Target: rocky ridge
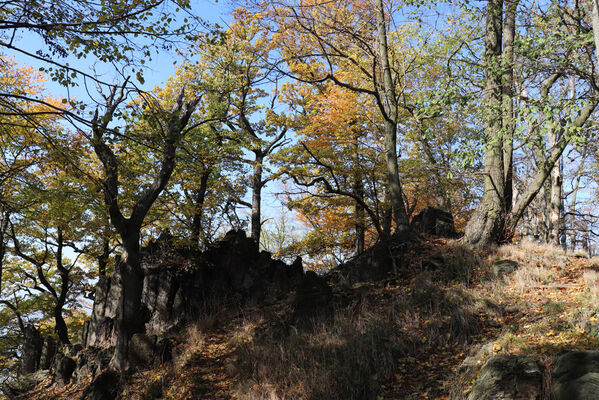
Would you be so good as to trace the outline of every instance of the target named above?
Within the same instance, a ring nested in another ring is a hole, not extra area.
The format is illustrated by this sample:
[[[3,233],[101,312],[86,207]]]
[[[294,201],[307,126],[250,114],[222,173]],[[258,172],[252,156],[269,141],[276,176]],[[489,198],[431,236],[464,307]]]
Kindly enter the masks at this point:
[[[194,251],[188,247],[178,245],[170,235],[164,235],[142,249],[142,266],[144,273],[142,301],[146,309],[145,333],[134,335],[131,341],[129,359],[133,369],[148,369],[172,357],[170,337],[188,323],[192,323],[215,308],[226,305],[263,304],[288,296],[298,287],[307,295],[295,298],[298,318],[313,311],[317,301],[329,301],[330,289],[324,280],[312,273],[305,277],[300,257],[290,265],[275,259],[267,251],[259,251],[257,244],[242,231],[229,231],[222,240],[203,252]],[[66,351],[58,351],[54,339],[42,337],[32,325],[28,327],[21,362],[21,377],[2,386],[3,393],[10,399],[27,398],[26,392],[43,382],[54,387],[63,386],[73,381],[78,383],[91,378],[95,383],[83,398],[96,399],[110,398],[107,386],[118,385],[118,380],[106,372],[116,340],[114,326],[121,287],[118,259],[116,272],[110,276],[100,278],[96,288],[92,314],[83,331],[81,343]]]

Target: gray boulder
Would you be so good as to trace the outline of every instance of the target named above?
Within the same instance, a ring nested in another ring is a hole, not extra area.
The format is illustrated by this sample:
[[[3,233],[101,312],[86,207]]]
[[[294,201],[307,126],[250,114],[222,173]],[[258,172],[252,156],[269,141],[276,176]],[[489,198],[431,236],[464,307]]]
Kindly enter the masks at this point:
[[[506,259],[502,260],[497,260],[493,262],[492,266],[492,270],[493,274],[497,277],[501,277],[506,274],[511,273],[517,270],[520,266],[518,262],[511,260]]]
[[[527,356],[509,355],[496,355],[489,358],[482,368],[480,375],[476,381],[467,399],[470,400],[538,400],[542,393],[542,373],[537,361],[533,358]]]
[[[554,361],[554,367],[552,373],[552,395],[555,400],[594,400],[599,398],[599,351],[565,351],[559,353]]]
[[[21,398],[26,393],[30,391],[50,376],[49,370],[41,370],[21,376],[19,378],[5,382],[1,387],[2,392],[9,400]]]
[[[453,238],[458,236],[456,231],[452,214],[446,211],[433,207],[427,207],[412,219],[411,226],[414,231],[431,235]]]

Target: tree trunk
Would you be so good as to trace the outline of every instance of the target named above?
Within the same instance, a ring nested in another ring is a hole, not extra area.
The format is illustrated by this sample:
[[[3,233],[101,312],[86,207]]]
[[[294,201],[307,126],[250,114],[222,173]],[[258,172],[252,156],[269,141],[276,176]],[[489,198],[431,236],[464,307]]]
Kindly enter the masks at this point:
[[[571,203],[569,209],[569,213],[570,234],[571,250],[574,251],[576,250],[577,240],[576,211],[578,192],[580,188],[580,182],[582,178],[583,169],[584,165],[584,159],[586,155],[586,146],[582,155],[582,160],[579,166],[577,171],[575,180],[576,182],[572,191],[572,198]]]
[[[381,210],[382,208],[381,217],[381,233],[382,231],[381,239],[384,241],[388,241],[391,236],[391,231],[393,219],[393,213],[391,205],[388,200],[390,196],[389,195],[389,191],[387,187],[385,190],[385,199],[381,203]]]
[[[261,192],[263,185],[262,174],[263,176],[263,169],[264,155],[261,150],[254,150],[255,154],[255,158],[253,167],[252,188],[252,198],[251,221],[251,237],[258,245],[260,244],[261,228]]]
[[[194,246],[199,246],[200,238],[202,231],[203,215],[203,211],[207,189],[209,177],[211,173],[212,169],[207,167],[203,172],[200,178],[200,185],[198,189],[194,191],[195,203],[195,212],[192,219],[191,234],[191,241]]]
[[[185,103],[185,91],[181,90],[170,113],[171,117],[167,120],[166,133],[162,149],[162,157],[159,170],[153,180],[152,184],[142,192],[133,206],[130,217],[124,218],[119,201],[119,163],[116,155],[108,144],[104,136],[117,108],[126,98],[126,82],[120,87],[113,87],[111,94],[106,99],[106,111],[101,118],[97,109],[92,120],[92,145],[96,154],[102,163],[104,175],[103,186],[104,202],[110,216],[111,221],[121,238],[124,251],[123,260],[119,267],[122,289],[115,323],[117,342],[110,366],[124,373],[128,366],[128,344],[134,333],[143,332],[145,320],[147,316],[141,300],[143,285],[143,272],[140,265],[140,231],[145,217],[156,200],[168,183],[174,169],[176,152],[179,138],[188,123],[200,100],[199,96]]]
[[[110,243],[109,238],[105,237],[101,240],[103,241],[102,248],[102,252],[98,258],[98,273],[100,277],[105,277],[106,275],[110,252]]]
[[[365,209],[359,201],[355,200],[354,209],[355,233],[355,240],[354,242],[355,254],[358,255],[365,251],[365,237],[366,227],[365,218],[366,216]],[[364,189],[363,176],[360,167],[360,158],[359,135],[354,132],[353,145],[354,156],[353,159],[353,175],[354,182],[353,187],[353,191],[357,198],[364,202]]]
[[[593,35],[596,48],[596,52],[599,60],[599,0],[592,0],[592,19]]]
[[[421,141],[423,152],[427,160],[432,167],[432,171],[430,173],[430,178],[432,182],[432,188],[434,192],[437,206],[440,209],[451,213],[452,211],[451,202],[449,194],[443,185],[443,181],[438,167],[438,163],[433,153],[428,140],[424,135],[424,129],[420,122],[421,137]]]
[[[66,302],[69,286],[69,274],[68,270],[60,271],[61,281],[61,287],[60,292],[56,300],[53,312],[54,317],[55,321],[55,330],[61,343],[67,345],[71,344],[68,334],[68,329],[63,316],[63,308]]]
[[[55,321],[55,331],[59,339],[60,343],[67,345],[71,344],[68,334],[68,329],[62,314],[62,309],[65,304],[59,304],[57,303],[55,307],[53,312]]]
[[[502,78],[503,82],[502,106],[503,116],[503,161],[504,183],[504,202],[506,215],[511,212],[513,197],[513,146],[515,126],[513,121],[514,109],[514,52],[515,30],[515,22],[516,12],[519,0],[505,0],[505,16],[503,30],[503,74]]]
[[[503,154],[504,150],[501,132],[502,111],[501,96],[502,87],[500,66],[501,58],[502,34],[503,0],[488,0],[485,45],[486,76],[485,123],[486,151],[485,150],[484,191],[482,200],[467,224],[463,241],[477,247],[485,247],[493,243],[500,242],[504,236],[505,223],[504,170]]]
[[[63,232],[61,228],[58,228],[57,241],[56,262],[61,281],[60,291],[58,293],[52,292],[56,298],[53,312],[55,321],[55,330],[61,343],[67,345],[71,344],[68,335],[68,329],[62,314],[63,312],[63,308],[66,302],[69,288],[69,278],[70,270],[64,266],[62,258],[64,242],[63,237]]]
[[[355,221],[355,254],[358,255],[364,252],[365,246],[365,234],[366,230],[365,223],[365,210],[357,200],[355,203],[354,215]],[[355,194],[362,199],[364,198],[364,190],[363,183],[361,179],[361,176],[358,172],[355,176],[354,189]]]
[[[389,59],[386,28],[385,14],[383,0],[376,0],[376,17],[378,36],[378,53],[382,76],[383,90],[381,94],[383,104],[384,118],[384,138],[387,179],[393,216],[395,222],[398,230],[403,230],[408,229],[408,217],[405,209],[398,167],[397,144],[397,127],[398,109],[395,86],[392,77]]]
[[[559,139],[553,147],[549,149],[549,153],[544,161],[540,166],[536,174],[516,203],[509,219],[508,231],[514,232],[519,221],[524,211],[542,188],[546,180],[550,175],[553,167],[561,156],[569,141],[563,134],[560,134]],[[580,111],[579,114],[569,128],[579,128],[583,126],[599,103],[599,98],[591,97]]]
[[[543,218],[543,222],[541,228],[542,237],[542,241],[547,244],[551,242],[551,233],[553,230],[552,224],[553,220],[551,215],[552,209],[551,205],[552,199],[552,192],[551,173],[548,178],[543,185],[543,213],[542,211]]]
[[[3,272],[4,260],[6,253],[7,247],[7,243],[8,239],[7,236],[9,225],[9,220],[10,214],[7,210],[0,213],[0,296],[2,292],[2,280]]]
[[[140,229],[130,229],[128,233],[122,234],[121,232],[121,237],[124,250],[122,261],[118,266],[122,287],[122,293],[120,298],[115,321],[116,346],[111,365],[122,371],[126,371],[128,367],[129,342],[133,335],[144,331],[144,326],[146,313],[141,301],[143,285],[143,272],[140,265]]]
[[[562,178],[560,168],[561,161],[558,161],[551,171],[550,182],[551,187],[550,204],[550,225],[551,229],[549,233],[549,243],[556,246],[560,245],[561,222],[562,198]]]

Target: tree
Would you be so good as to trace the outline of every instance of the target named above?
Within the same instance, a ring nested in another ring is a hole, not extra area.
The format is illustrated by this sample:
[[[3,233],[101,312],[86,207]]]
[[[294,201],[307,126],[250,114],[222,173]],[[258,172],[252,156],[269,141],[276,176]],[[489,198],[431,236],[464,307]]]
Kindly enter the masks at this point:
[[[286,73],[300,81],[317,83],[329,80],[347,89],[372,96],[382,120],[387,174],[387,184],[394,221],[399,229],[407,229],[408,219],[404,202],[398,168],[397,141],[397,127],[399,115],[399,98],[406,94],[402,91],[401,72],[394,68],[392,56],[388,44],[387,26],[389,19],[382,1],[376,0],[373,11],[371,2],[355,2],[347,1],[331,3],[279,2],[270,2],[272,19],[277,26],[277,34],[284,59],[290,68]],[[345,68],[353,68],[360,76],[359,80],[348,81],[336,72]]]
[[[145,57],[151,57],[153,50],[157,48],[171,49],[183,36],[194,29],[188,18],[195,24],[202,22],[188,13],[182,25],[172,29],[179,9],[189,10],[191,6],[188,0],[167,1],[161,0],[127,0],[120,2],[96,2],[85,0],[16,0],[4,4],[0,13],[0,47],[31,57],[46,64],[52,78],[66,85],[74,84],[74,79],[78,74],[97,82],[102,82],[92,75],[60,60],[70,56],[80,59],[91,56],[102,62],[115,62],[127,65],[137,64]],[[37,49],[26,48],[20,41],[19,37],[23,31],[39,36],[41,46]],[[2,93],[1,99],[12,98]],[[175,9],[165,7],[171,3]]]
[[[287,178],[296,188],[289,187],[286,194],[289,198],[288,206],[293,207],[309,225],[310,229],[319,231],[309,235],[302,242],[311,249],[309,253],[314,256],[319,248],[325,250],[334,249],[338,259],[346,259],[339,254],[361,254],[367,245],[385,236],[383,231],[390,228],[384,219],[385,209],[385,168],[381,155],[385,149],[378,141],[378,121],[373,122],[371,118],[373,105],[370,97],[338,86],[331,82],[325,82],[317,85],[310,84],[290,83],[284,86],[283,95],[290,107],[295,110],[292,125],[299,135],[299,143],[282,152],[277,160]]]
[[[231,81],[232,97],[230,112],[227,119],[229,128],[234,132],[238,131],[239,144],[254,155],[254,159],[246,161],[252,166],[251,183],[252,202],[239,201],[251,209],[251,238],[260,243],[262,224],[262,190],[272,180],[276,178],[276,174],[267,175],[267,159],[286,144],[285,137],[287,130],[285,117],[276,114],[275,108],[278,98],[278,81],[280,77],[269,62],[275,50],[274,42],[268,31],[263,29],[260,24],[260,18],[244,9],[237,9],[233,15],[234,21],[230,26],[221,45],[212,50],[215,53],[228,58],[226,69],[228,77]]]
[[[595,77],[582,71],[579,63],[588,56],[585,47],[577,46],[575,41],[563,40],[563,35],[557,34],[550,29],[532,32],[520,47],[520,63],[532,81],[539,85],[539,101],[529,102],[531,98],[524,95],[520,104],[526,106],[519,110],[520,129],[529,132],[524,142],[533,143],[546,135],[550,138],[550,146],[540,148],[538,167],[518,198],[514,200],[513,206],[508,207],[506,202],[511,201],[511,190],[506,190],[512,180],[510,169],[512,131],[514,126],[511,121],[510,88],[511,72],[502,74],[501,59],[502,12],[503,1],[488,2],[487,14],[485,64],[487,92],[484,120],[485,124],[485,187],[483,197],[467,227],[464,241],[473,245],[482,247],[511,240],[523,213],[542,188],[566,147],[580,135],[582,127],[595,109],[599,101],[592,91],[583,99],[564,99],[565,104],[575,105],[566,109],[570,113],[553,113],[558,107],[553,108],[551,94],[555,84],[570,71],[574,71],[581,79],[586,80],[592,88],[595,84]],[[510,2],[506,19],[506,31],[513,32],[514,16],[516,3]],[[561,13],[554,18],[570,16],[574,24],[582,27],[583,17],[579,12],[577,20],[564,9],[556,8]],[[568,54],[573,63],[564,65],[555,55],[556,48]],[[513,63],[509,63],[510,55],[505,55],[506,68],[513,69]],[[539,66],[544,66],[549,73],[539,73]],[[574,36],[579,37],[584,35],[580,29]],[[501,95],[505,95],[502,103],[508,107],[501,108]],[[506,46],[510,52],[512,47]]]
[[[166,186],[175,167],[176,150],[181,138],[185,135],[187,125],[200,99],[199,95],[185,102],[185,93],[182,89],[170,111],[165,111],[157,104],[146,103],[146,117],[150,118],[155,125],[156,131],[148,133],[152,139],[162,144],[155,156],[159,158],[152,182],[141,191],[132,202],[129,217],[125,216],[119,188],[121,184],[119,173],[119,159],[110,145],[118,131],[114,129],[109,129],[109,125],[114,119],[120,104],[126,99],[125,84],[119,87],[115,85],[105,98],[106,104],[101,116],[97,109],[93,119],[91,141],[94,151],[101,162],[103,175],[101,185],[105,205],[109,213],[111,222],[120,236],[124,252],[119,271],[123,285],[116,324],[117,343],[111,365],[121,371],[125,371],[127,367],[127,358],[129,341],[134,333],[142,332],[145,323],[141,300],[143,284],[143,272],[140,265],[140,241],[141,229],[145,218],[153,204]]]
[[[501,109],[501,74],[499,68],[501,64],[502,34],[503,0],[490,0],[487,5],[485,44],[486,88],[484,106],[486,112],[484,116],[486,145],[484,177],[484,193],[480,204],[471,218],[466,228],[464,240],[474,245],[486,246],[492,240],[503,236],[505,216],[505,190],[503,154],[503,145],[501,127],[502,114]]]
[[[70,343],[67,326],[63,317],[64,307],[76,293],[75,289],[86,285],[74,263],[68,263],[62,256],[63,248],[68,245],[63,235],[68,236],[76,229],[65,225],[76,225],[70,218],[66,218],[64,212],[77,212],[75,207],[60,208],[55,206],[65,193],[63,184],[67,181],[56,166],[56,161],[40,136],[54,134],[58,128],[55,116],[47,112],[60,103],[44,93],[40,83],[44,78],[42,74],[33,72],[30,67],[19,67],[10,60],[2,58],[3,73],[2,89],[7,93],[29,96],[37,96],[50,106],[20,102],[11,104],[28,113],[25,119],[11,113],[12,107],[1,107],[4,112],[0,120],[2,147],[2,181],[0,185],[0,207],[2,218],[0,238],[0,297],[2,304],[13,312],[20,327],[24,326],[23,317],[25,313],[19,305],[22,295],[15,294],[20,290],[31,295],[30,290],[37,291],[51,310],[50,314],[55,321],[55,330],[62,342],[66,344]],[[20,269],[9,274],[11,280],[7,281],[4,272],[5,261],[10,265],[15,265],[15,257],[21,258],[26,264]],[[72,278],[74,274],[79,276],[74,285]],[[7,286],[12,287],[8,294],[3,292]],[[64,200],[61,207],[69,201]]]
[[[191,244],[201,249],[207,247],[230,221],[237,218],[234,214],[235,206],[246,191],[247,185],[243,176],[243,152],[240,143],[242,133],[231,131],[225,124],[230,117],[234,91],[233,83],[228,74],[230,70],[230,59],[215,51],[221,44],[215,44],[206,47],[196,63],[189,61],[180,66],[164,88],[155,92],[156,96],[168,105],[183,87],[191,85],[204,94],[189,122],[192,129],[182,138],[177,150],[177,166],[173,173],[172,184],[165,189],[165,196],[161,197],[157,208],[166,210],[166,215],[158,216],[157,223],[167,227],[171,232],[190,237]]]

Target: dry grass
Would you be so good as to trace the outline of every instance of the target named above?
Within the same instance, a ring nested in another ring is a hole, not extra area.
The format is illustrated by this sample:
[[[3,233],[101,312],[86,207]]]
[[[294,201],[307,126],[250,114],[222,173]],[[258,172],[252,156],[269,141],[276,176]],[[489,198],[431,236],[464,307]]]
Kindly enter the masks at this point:
[[[512,260],[525,262],[533,260],[541,260],[545,262],[551,262],[557,260],[564,260],[567,256],[566,252],[560,247],[549,244],[529,242],[526,241],[519,244],[511,244],[500,246],[497,250],[497,254],[501,257],[512,259]]]
[[[308,324],[311,328],[299,329],[293,318],[293,309],[288,298],[272,305],[235,310],[232,317],[210,311],[197,323],[181,332],[172,363],[138,375],[139,388],[147,388],[141,396],[128,398],[201,399],[237,398],[242,400],[347,399],[465,399],[485,359],[493,354],[508,353],[530,354],[548,360],[561,349],[589,349],[599,347],[599,258],[592,259],[571,257],[559,248],[531,243],[503,246],[485,253],[475,252],[457,242],[437,240],[410,254],[402,279],[368,283],[334,285],[335,302],[333,317]],[[515,260],[520,267],[498,279],[491,274],[493,262],[505,259]],[[471,350],[476,363],[465,371],[458,368]],[[431,257],[442,261],[434,270],[424,266]]]
[[[587,270],[583,272],[583,281],[587,286],[590,292],[593,297],[592,301],[599,300],[599,272],[595,270]]]
[[[481,277],[487,275],[489,270],[489,263],[480,253],[475,251],[455,240],[447,241],[445,246],[440,251],[445,261],[440,276],[436,276],[436,279],[446,282],[456,281],[466,284],[470,284],[476,281]]]
[[[195,323],[187,326],[180,335],[182,342],[175,350],[173,359],[175,368],[183,368],[197,352],[200,352],[205,343],[206,339],[206,331],[202,323]]]
[[[237,352],[240,377],[236,395],[239,399],[254,400],[279,399],[374,399],[382,393],[384,384],[394,381],[401,372],[399,360],[415,359],[426,353],[449,346],[457,346],[470,340],[480,327],[475,301],[460,289],[443,289],[432,282],[426,273],[412,280],[408,287],[381,290],[375,295],[362,298],[348,306],[337,308],[332,321],[316,323],[316,329],[309,331],[290,329],[283,335],[275,328],[259,332],[246,330],[246,336],[235,340],[240,344]]]
[[[315,398],[371,399],[380,391],[379,380],[391,379],[394,369],[393,355],[399,345],[389,333],[390,326],[371,313],[353,316],[338,311],[332,324],[318,324],[314,331],[306,332],[291,329],[288,336],[282,337],[276,332],[265,332],[257,337],[250,335],[239,348],[239,368],[244,376],[237,390],[239,399],[273,399],[282,398],[292,399]]]
[[[524,293],[532,287],[549,284],[555,280],[555,274],[552,269],[532,263],[522,264],[521,267],[507,277],[507,285],[513,288],[520,293]]]
[[[589,259],[589,263],[594,266],[594,267],[599,268],[599,256],[594,256]]]

